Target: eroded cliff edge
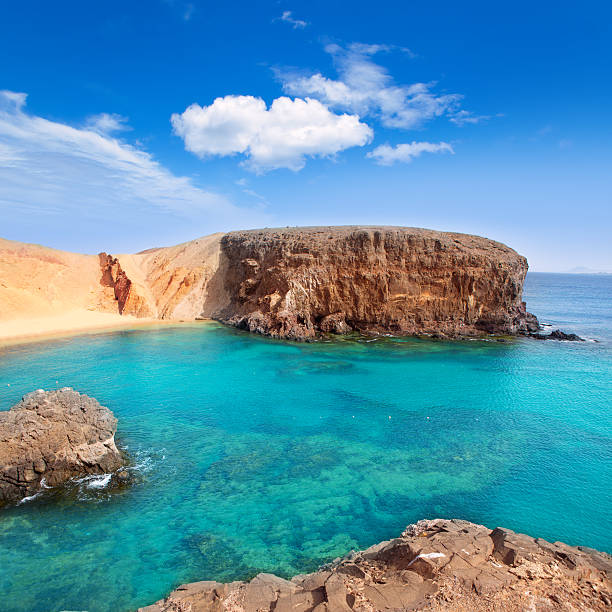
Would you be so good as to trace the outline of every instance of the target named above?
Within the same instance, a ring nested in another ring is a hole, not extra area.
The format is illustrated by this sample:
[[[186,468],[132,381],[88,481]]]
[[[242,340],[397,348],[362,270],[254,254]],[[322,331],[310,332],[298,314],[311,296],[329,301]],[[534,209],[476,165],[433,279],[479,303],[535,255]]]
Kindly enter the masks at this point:
[[[209,314],[223,322],[252,331],[281,338],[308,339],[322,332],[345,333],[351,331],[405,335],[434,334],[452,336],[472,336],[487,333],[517,334],[537,330],[537,320],[527,312],[522,298],[523,284],[528,267],[526,259],[505,245],[482,237],[414,228],[348,227],[267,229],[227,233],[220,242],[225,291],[229,298],[227,305]]]
[[[220,583],[211,581],[198,582],[180,586],[165,599],[145,608],[139,612],[363,612],[413,610],[451,610],[457,612],[523,612],[527,610],[605,611],[612,607],[612,556],[587,548],[569,546],[560,542],[552,543],[500,528],[492,530],[466,521],[437,519],[420,521],[408,527],[400,537],[348,556],[312,574],[297,576],[288,581],[270,574],[260,574],[249,582]]]

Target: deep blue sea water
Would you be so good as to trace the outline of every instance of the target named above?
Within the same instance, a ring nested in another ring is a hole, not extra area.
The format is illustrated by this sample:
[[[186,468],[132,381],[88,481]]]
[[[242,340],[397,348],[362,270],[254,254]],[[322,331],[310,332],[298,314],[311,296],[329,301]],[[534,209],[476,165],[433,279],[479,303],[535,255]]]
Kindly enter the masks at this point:
[[[579,343],[517,339],[505,343],[377,339],[299,344],[269,340],[210,323],[84,336],[0,350],[0,409],[9,409],[26,391],[72,386],[111,408],[119,419],[118,442],[132,456],[137,483],[114,493],[91,482],[75,483],[60,495],[52,493],[0,512],[0,605],[4,611],[125,611],[156,601],[180,583],[202,579],[237,580],[264,570],[286,576],[310,570],[338,556],[398,535],[406,525],[424,517],[460,517],[493,527],[500,525],[548,539],[591,546],[612,552],[612,276],[528,274],[525,295],[529,308],[545,323],[600,341]]]

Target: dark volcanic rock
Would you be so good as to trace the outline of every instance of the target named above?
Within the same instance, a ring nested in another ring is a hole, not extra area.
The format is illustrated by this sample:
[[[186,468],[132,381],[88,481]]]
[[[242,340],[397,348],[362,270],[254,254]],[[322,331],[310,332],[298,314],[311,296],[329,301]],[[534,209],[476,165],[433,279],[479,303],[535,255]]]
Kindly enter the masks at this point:
[[[562,341],[585,341],[584,339],[573,333],[568,334],[558,329],[548,334],[539,334],[533,333],[529,334],[531,337],[542,340],[552,339]]]
[[[537,319],[526,311],[522,298],[523,283],[528,268],[526,259],[505,245],[482,237],[413,228],[383,227],[319,227],[231,232],[221,238],[221,265],[224,289],[229,301],[213,315],[218,320],[250,331],[282,338],[308,339],[327,332],[393,333],[399,335],[437,334],[448,337],[481,335],[485,333],[515,334],[537,331]]]
[[[558,329],[550,333],[549,338],[552,339],[566,341],[584,341],[584,339],[573,333],[567,334]]]
[[[382,543],[348,557],[313,574],[297,576],[288,581],[269,574],[260,574],[249,582],[218,583],[210,581],[193,583],[179,587],[165,599],[145,608],[140,612],[265,612],[370,612],[388,610],[448,610],[468,612],[508,612],[568,610],[608,611],[612,602],[612,557],[596,551],[548,542],[500,528],[493,530],[466,521],[437,519],[413,524],[397,539]]]
[[[38,492],[45,485],[54,486],[74,477],[112,472],[122,466],[122,457],[115,444],[114,438],[117,420],[109,409],[100,405],[96,400],[69,388],[49,391],[38,390],[27,395],[8,411],[0,411],[0,504],[18,500]]]

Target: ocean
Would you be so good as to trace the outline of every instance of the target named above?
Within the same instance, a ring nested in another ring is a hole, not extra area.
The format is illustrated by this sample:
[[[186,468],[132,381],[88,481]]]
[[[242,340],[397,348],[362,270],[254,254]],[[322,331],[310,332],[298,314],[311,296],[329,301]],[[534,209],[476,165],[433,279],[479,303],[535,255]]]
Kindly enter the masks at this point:
[[[117,444],[130,455],[134,485],[110,491],[107,477],[85,479],[0,512],[0,589],[3,611],[125,611],[157,601],[182,582],[210,579],[225,581],[248,578],[261,571],[287,576],[309,571],[334,558],[398,535],[406,525],[422,518],[457,517],[494,527],[499,525],[553,541],[560,540],[612,552],[612,276],[529,273],[524,291],[528,307],[545,324],[587,337],[587,342],[559,342],[520,338],[507,341],[445,341],[358,337],[306,344],[270,340],[209,322],[82,336],[0,349],[0,409],[8,409],[28,391],[69,386],[96,398],[119,418]]]

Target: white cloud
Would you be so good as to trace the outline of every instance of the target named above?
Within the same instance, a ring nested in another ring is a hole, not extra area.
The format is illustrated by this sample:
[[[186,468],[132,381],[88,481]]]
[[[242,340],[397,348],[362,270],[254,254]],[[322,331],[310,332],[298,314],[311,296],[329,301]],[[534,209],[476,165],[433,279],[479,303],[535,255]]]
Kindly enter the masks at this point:
[[[324,48],[333,57],[339,78],[336,80],[328,78],[319,73],[309,76],[287,73],[277,72],[286,93],[299,96],[309,96],[319,99],[330,107],[356,113],[362,116],[369,115],[377,116],[385,127],[410,129],[418,127],[426,121],[444,115],[453,116],[457,113],[462,96],[458,94],[437,94],[432,91],[434,83],[414,83],[410,85],[397,85],[385,68],[372,60],[372,55],[393,49],[384,45],[368,45],[354,43],[345,48],[335,44],[328,45]]]
[[[464,110],[459,110],[453,115],[448,119],[453,123],[461,127],[467,124],[476,124],[491,119],[491,115],[474,115],[472,112]],[[502,116],[498,114],[497,116]]]
[[[19,162],[23,161],[18,149],[0,141],[0,167],[16,167]]]
[[[195,7],[193,3],[189,2],[183,2],[180,0],[163,0],[168,6],[174,8],[179,14],[183,21],[188,22],[191,20],[195,11]]]
[[[294,29],[300,29],[305,28],[308,24],[306,21],[294,18],[291,11],[284,11],[278,19],[281,21],[291,24]]]
[[[123,121],[115,115],[101,115],[93,119],[91,127],[77,128],[24,112],[26,95],[8,91],[0,91],[0,210],[17,214],[21,211],[56,212],[108,216],[109,210],[122,214],[154,212],[173,213],[190,218],[209,219],[213,230],[232,222],[242,227],[252,211],[236,207],[226,197],[197,187],[190,178],[174,175],[145,151],[125,143],[102,132],[123,127]],[[261,221],[265,218],[254,213],[250,219]]]
[[[422,142],[413,142],[411,143],[398,144],[395,148],[387,144],[378,146],[372,151],[367,154],[367,157],[372,158],[380,165],[391,165],[397,162],[403,162],[408,163],[414,158],[420,156],[423,152],[433,153],[448,152],[454,155],[454,150],[450,144],[443,142],[438,143]]]
[[[307,156],[332,156],[349,147],[365,145],[371,141],[373,133],[370,127],[360,121],[356,115],[334,114],[318,100],[282,97],[275,99],[268,109],[263,99],[250,96],[230,95],[217,99],[209,106],[190,105],[182,114],[173,114],[171,120],[175,133],[183,139],[187,150],[201,157],[244,154],[246,167],[257,172],[280,168],[298,170],[303,167]]]
[[[539,136],[545,136],[553,132],[553,128],[551,125],[547,124],[535,133]]]
[[[127,118],[117,114],[102,113],[100,114],[91,116],[87,119],[85,128],[103,135],[113,134],[113,132],[129,130],[131,129],[127,124]]]
[[[244,177],[237,180],[236,179],[235,184],[239,186],[242,192],[251,197],[261,201],[266,204],[270,204],[267,198],[249,187],[249,183],[248,178]]]

